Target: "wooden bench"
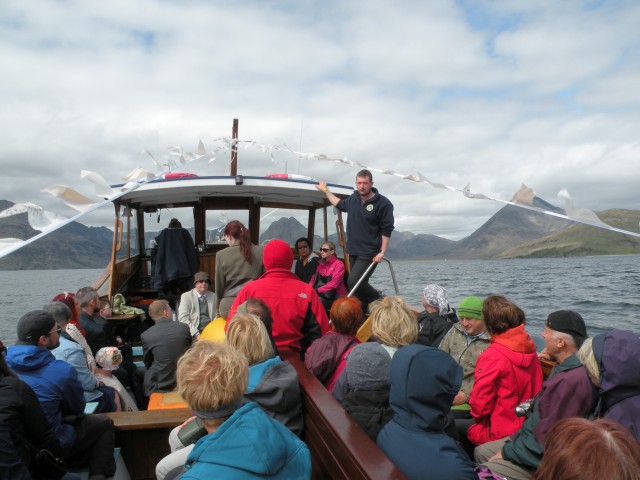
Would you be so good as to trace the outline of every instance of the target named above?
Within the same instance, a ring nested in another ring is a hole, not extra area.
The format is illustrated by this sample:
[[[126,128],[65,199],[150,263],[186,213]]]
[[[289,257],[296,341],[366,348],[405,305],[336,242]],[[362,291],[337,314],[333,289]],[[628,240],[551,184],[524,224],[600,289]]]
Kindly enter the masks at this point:
[[[312,473],[314,479],[343,479],[348,480],[383,478],[388,479],[402,479],[406,478],[403,474],[356,423],[352,419],[335,399],[297,357],[284,354],[285,359],[290,361],[297,371],[302,394],[305,426],[303,437],[309,448],[312,458]]]
[[[122,456],[132,479],[137,480],[155,479],[155,468],[158,462],[170,452],[168,437],[171,430],[182,423],[191,416],[191,410],[183,408],[184,409],[144,411],[134,412],[118,412],[106,414],[114,421],[116,433],[116,443],[121,449]]]

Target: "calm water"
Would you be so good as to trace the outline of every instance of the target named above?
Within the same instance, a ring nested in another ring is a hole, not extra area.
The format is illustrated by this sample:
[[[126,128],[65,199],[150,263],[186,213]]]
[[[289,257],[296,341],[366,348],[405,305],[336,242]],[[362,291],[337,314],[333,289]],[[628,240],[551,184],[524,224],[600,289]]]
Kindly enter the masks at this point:
[[[407,262],[393,262],[394,269],[400,292],[412,306],[420,306],[422,286],[436,282],[447,290],[451,304],[455,307],[463,297],[470,295],[485,296],[491,293],[503,294],[523,308],[527,316],[529,332],[539,334],[546,316],[552,311],[560,309],[572,309],[582,314],[587,324],[589,334],[593,335],[610,328],[624,328],[640,334],[640,255],[550,259],[502,260],[462,260]],[[18,318],[28,310],[40,308],[59,292],[67,290],[75,292],[80,287],[92,284],[102,270],[49,270],[45,271],[0,271],[1,304],[0,323],[0,339],[9,345],[15,341],[15,325]],[[383,263],[374,273],[372,284],[387,294],[393,294],[394,290],[388,267]]]

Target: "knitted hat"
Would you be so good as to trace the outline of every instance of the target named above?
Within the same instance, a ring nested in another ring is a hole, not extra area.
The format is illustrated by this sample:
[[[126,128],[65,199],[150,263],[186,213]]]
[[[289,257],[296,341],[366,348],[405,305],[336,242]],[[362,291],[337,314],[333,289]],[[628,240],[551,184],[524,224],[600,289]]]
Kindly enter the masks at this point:
[[[556,331],[571,335],[579,348],[587,337],[586,326],[584,321],[580,314],[576,312],[568,310],[559,310],[561,311],[552,312],[548,317],[546,321],[546,326]]]
[[[293,254],[289,245],[281,239],[271,239],[264,248],[263,257],[263,263],[266,271],[273,268],[282,268],[290,270],[293,262]]]
[[[355,346],[348,355],[345,369],[347,373],[347,378],[350,389],[357,390],[375,390],[390,386],[390,378],[391,358],[389,354],[382,346],[375,342],[367,342]]]
[[[19,319],[17,327],[17,333],[18,341],[27,343],[36,344],[40,336],[45,336],[51,331],[55,324],[55,320],[51,314],[42,310],[35,310],[27,313]]]
[[[210,274],[207,272],[201,271],[194,274],[194,283],[202,281],[210,281]]]
[[[483,305],[483,301],[479,298],[475,296],[471,296],[463,299],[460,303],[458,310],[458,314],[459,318],[470,318],[475,319],[484,320],[482,312]]]

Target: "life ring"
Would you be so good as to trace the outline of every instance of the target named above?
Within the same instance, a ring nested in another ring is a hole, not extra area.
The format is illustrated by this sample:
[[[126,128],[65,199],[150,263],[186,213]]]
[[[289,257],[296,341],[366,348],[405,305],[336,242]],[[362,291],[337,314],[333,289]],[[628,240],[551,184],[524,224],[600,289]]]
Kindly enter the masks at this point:
[[[318,182],[314,178],[307,176],[297,174],[277,173],[265,175],[265,178],[269,178],[287,180],[300,180],[305,181]]]

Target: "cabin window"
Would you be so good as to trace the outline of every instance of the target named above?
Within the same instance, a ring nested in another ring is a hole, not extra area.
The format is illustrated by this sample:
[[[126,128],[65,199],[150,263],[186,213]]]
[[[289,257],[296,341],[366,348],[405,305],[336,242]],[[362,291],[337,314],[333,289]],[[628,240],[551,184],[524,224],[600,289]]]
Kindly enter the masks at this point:
[[[338,239],[336,224],[338,219],[337,211],[338,210],[331,206],[326,208],[327,216],[327,239],[336,245],[336,255],[341,258],[344,258],[344,253]],[[316,210],[314,234],[314,251],[318,251],[324,238],[325,233],[324,214],[324,208]],[[344,215],[343,219],[346,227],[346,215]]]
[[[194,216],[192,207],[185,207],[181,208],[166,208],[162,209],[157,212],[145,214],[144,225],[145,223],[145,248],[153,248],[156,242],[155,238],[159,235],[162,230],[168,227],[170,221],[174,218],[178,219],[181,224],[190,234],[194,239]]]
[[[249,212],[246,210],[207,210],[205,220],[206,234],[205,236],[207,245],[227,245],[223,235],[225,226],[231,221],[236,220],[241,222],[245,227],[249,228]]]
[[[140,253],[139,248],[138,235],[139,233],[136,222],[135,212],[130,209],[124,209],[120,218],[121,222],[120,226],[121,230],[120,248],[117,251],[116,258],[119,260],[127,259]]]

